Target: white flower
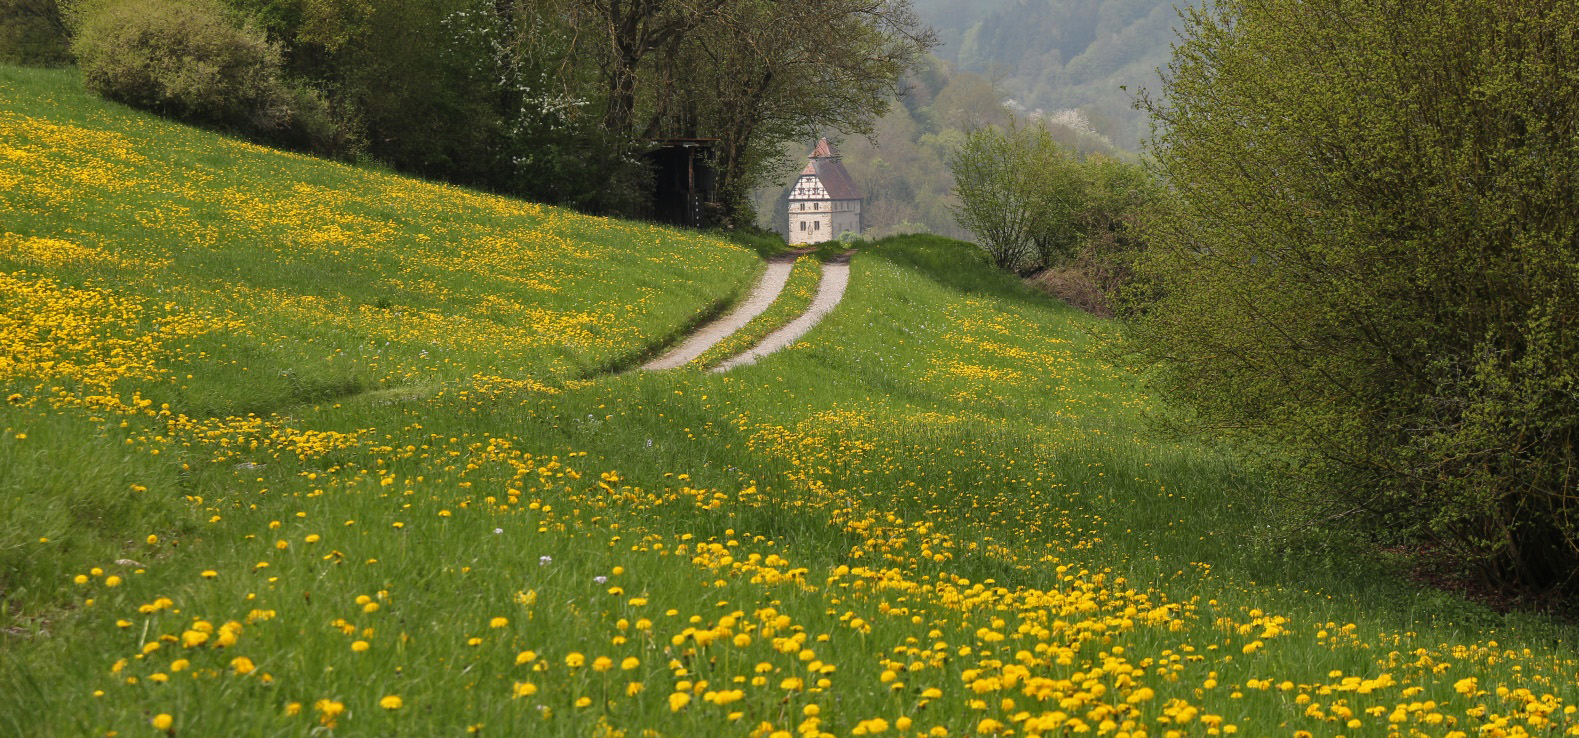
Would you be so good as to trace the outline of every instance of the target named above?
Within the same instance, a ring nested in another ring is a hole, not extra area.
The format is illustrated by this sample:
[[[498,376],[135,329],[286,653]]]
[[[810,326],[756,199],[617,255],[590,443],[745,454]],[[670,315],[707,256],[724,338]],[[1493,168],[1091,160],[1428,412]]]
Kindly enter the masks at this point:
[[[495,533],[493,534],[502,534],[504,529],[500,528],[495,528],[493,532]]]
[[[545,566],[552,562],[552,557],[548,555],[540,556],[539,563]]]
[[[603,584],[607,582],[608,578],[607,576],[595,576],[594,581],[598,584]]]

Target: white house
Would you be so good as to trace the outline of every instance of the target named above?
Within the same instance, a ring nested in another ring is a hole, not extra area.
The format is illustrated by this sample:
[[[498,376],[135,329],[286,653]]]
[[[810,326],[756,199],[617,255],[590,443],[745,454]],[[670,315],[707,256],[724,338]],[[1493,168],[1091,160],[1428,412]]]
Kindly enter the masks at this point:
[[[833,240],[847,232],[859,235],[861,231],[861,212],[863,197],[828,139],[822,138],[811,155],[809,163],[801,173],[789,195],[788,206],[789,244],[794,245],[814,244]]]

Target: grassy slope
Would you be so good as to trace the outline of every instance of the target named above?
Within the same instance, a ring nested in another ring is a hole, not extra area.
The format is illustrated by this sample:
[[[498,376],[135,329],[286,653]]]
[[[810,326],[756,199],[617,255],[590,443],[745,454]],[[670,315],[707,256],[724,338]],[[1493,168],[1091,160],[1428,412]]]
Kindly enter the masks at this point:
[[[287,420],[250,429],[254,435],[278,434],[301,404],[372,393],[385,399],[463,386],[549,387],[613,366],[628,365],[724,304],[750,284],[758,262],[750,252],[717,240],[596,218],[267,150],[167,123],[92,99],[70,73],[0,69],[0,341],[13,348],[0,362],[0,375],[7,375],[8,419],[33,417],[29,442],[0,446],[2,517],[19,523],[0,535],[0,581],[12,610],[28,605],[42,573],[52,586],[61,572],[33,560],[36,538],[51,538],[50,561],[70,561],[77,546],[104,546],[128,512],[174,525],[157,500],[130,492],[140,472],[175,482],[165,464],[145,464],[123,443],[106,441],[93,429],[106,413],[52,413],[45,408],[63,404],[143,418],[156,434],[216,418],[285,413]]]
[[[185,735],[295,735],[327,723],[340,735],[519,733],[578,735],[609,729],[653,728],[665,735],[916,732],[1076,731],[1217,734],[1387,735],[1396,728],[1440,735],[1513,714],[1504,733],[1551,709],[1524,699],[1548,694],[1560,730],[1577,681],[1570,630],[1495,615],[1398,584],[1349,551],[1273,554],[1247,544],[1259,509],[1240,509],[1256,484],[1200,450],[1157,442],[1137,430],[1148,401],[1127,374],[1092,357],[1091,320],[994,274],[958,243],[898,238],[858,255],[847,302],[795,349],[723,376],[688,371],[560,381],[668,331],[751,276],[692,270],[733,251],[691,240],[658,276],[697,281],[653,296],[633,314],[643,331],[587,360],[560,359],[558,345],[468,348],[460,369],[417,370],[409,352],[393,370],[382,354],[323,351],[387,335],[324,311],[279,319],[241,291],[181,291],[181,313],[207,311],[226,350],[247,351],[251,365],[410,387],[321,400],[270,390],[284,413],[252,421],[172,418],[124,407],[137,387],[224,407],[229,391],[247,389],[219,353],[155,352],[149,362],[184,373],[100,383],[119,404],[45,399],[38,364],[4,368],[5,393],[26,394],[0,420],[0,469],[23,469],[27,485],[4,480],[8,497],[34,485],[114,512],[88,517],[123,546],[113,552],[69,543],[78,526],[32,529],[34,518],[5,519],[6,546],[37,576],[25,601],[73,603],[15,623],[50,635],[7,639],[0,654],[1,726],[18,734],[141,733],[162,713]],[[7,73],[0,155],[15,148],[15,110],[52,120],[108,120],[206,141],[66,94],[66,78]],[[163,268],[155,283],[8,256],[7,275],[26,269],[76,283],[93,276],[119,297],[223,278],[222,256],[265,270],[268,240]],[[6,230],[34,236],[65,227],[78,204],[14,227],[18,185],[4,184]],[[583,283],[559,293],[531,293],[532,306],[619,301],[621,293]],[[81,301],[25,303],[111,315],[95,325],[114,333],[137,318]],[[408,302],[445,300],[464,288],[413,281]],[[489,302],[480,287],[473,302],[455,303],[451,319],[484,320]],[[341,197],[383,178],[336,168]],[[175,201],[150,196],[142,217],[172,217]],[[646,230],[597,222],[643,249]],[[145,235],[120,239],[117,253],[140,259]],[[356,280],[336,276],[322,285],[326,301]],[[433,208],[472,196],[443,189]],[[389,277],[383,267],[356,270],[365,282]]]

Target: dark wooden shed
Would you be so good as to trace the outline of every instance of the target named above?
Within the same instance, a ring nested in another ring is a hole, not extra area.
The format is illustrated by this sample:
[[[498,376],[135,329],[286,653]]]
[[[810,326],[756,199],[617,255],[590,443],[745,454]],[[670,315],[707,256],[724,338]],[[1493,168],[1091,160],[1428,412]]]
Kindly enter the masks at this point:
[[[713,155],[717,139],[668,139],[653,142],[655,146],[646,156],[654,171],[653,214],[656,221],[687,227],[700,228],[714,225],[718,211],[717,192],[717,175],[713,165]]]

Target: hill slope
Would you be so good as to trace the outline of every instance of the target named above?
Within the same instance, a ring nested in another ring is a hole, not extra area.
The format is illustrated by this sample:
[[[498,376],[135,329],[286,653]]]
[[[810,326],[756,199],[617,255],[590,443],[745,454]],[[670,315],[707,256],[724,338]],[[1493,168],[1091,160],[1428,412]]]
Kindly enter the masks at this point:
[[[716,240],[565,214],[244,147],[89,101],[63,76],[0,70],[0,155],[34,168],[0,183],[7,237],[0,325],[16,359],[0,365],[0,499],[22,501],[4,512],[8,634],[0,647],[0,724],[14,734],[296,735],[331,726],[335,735],[455,734],[616,735],[1124,734],[1371,735],[1570,727],[1578,666],[1567,629],[1493,613],[1398,583],[1359,550],[1316,540],[1314,554],[1251,545],[1265,513],[1257,485],[1205,451],[1149,438],[1138,419],[1150,404],[1129,373],[1098,358],[1097,322],[991,271],[970,247],[941,239],[893,238],[858,256],[845,304],[794,348],[732,373],[583,374],[670,334],[750,278],[752,257]],[[302,236],[296,222],[362,228],[387,237],[350,260]],[[295,197],[297,183],[311,187],[317,215],[282,217],[261,231],[223,207],[230,197],[265,210]],[[503,233],[544,232],[527,259]],[[614,326],[559,317],[601,310],[625,320]],[[237,416],[232,395],[250,396],[260,412]]]

